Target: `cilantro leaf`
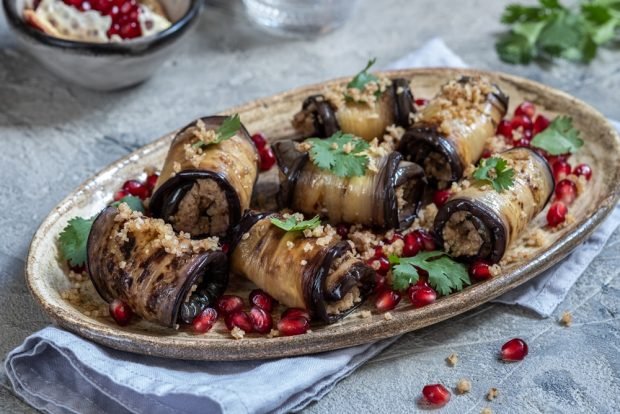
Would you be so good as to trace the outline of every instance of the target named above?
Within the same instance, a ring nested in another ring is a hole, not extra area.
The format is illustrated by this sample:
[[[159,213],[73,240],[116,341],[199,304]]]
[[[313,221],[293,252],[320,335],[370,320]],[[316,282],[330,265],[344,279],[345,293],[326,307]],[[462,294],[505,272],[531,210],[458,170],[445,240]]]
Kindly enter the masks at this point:
[[[206,144],[204,141],[200,140],[194,143],[191,147],[198,148],[203,148],[209,145],[221,143],[221,142],[229,139],[235,135],[239,131],[241,127],[241,123],[240,118],[238,114],[235,114],[225,119],[219,127],[215,130],[216,138],[212,141]]]
[[[347,85],[347,88],[354,88],[359,90],[363,90],[366,84],[370,82],[374,82],[379,81],[377,77],[368,71],[376,62],[376,58],[372,58],[374,59],[369,60],[365,68],[358,73]]]
[[[499,157],[494,157],[486,159],[482,159],[479,164],[478,168],[473,172],[473,177],[480,181],[487,182],[492,185],[495,191],[501,192],[511,187],[514,182],[514,170],[511,168],[507,169],[507,161]]]
[[[542,149],[551,155],[558,155],[576,152],[584,143],[580,136],[580,131],[573,127],[572,118],[565,116],[560,116],[555,118],[547,128],[542,132],[536,135],[531,142],[531,146]]]
[[[428,282],[436,291],[442,295],[447,295],[454,291],[460,291],[466,286],[472,284],[466,266],[463,264],[455,261],[445,253],[440,251],[433,251],[431,252],[422,252],[412,257],[398,259],[398,263],[392,267],[392,285],[394,289],[401,290],[406,289],[409,285],[418,281],[419,277],[419,269],[426,271],[428,274]],[[391,257],[390,260],[393,264],[395,258]]]
[[[60,234],[58,239],[60,252],[62,258],[68,261],[71,266],[81,266],[86,262],[87,256],[87,242],[90,231],[95,218],[85,219],[80,217],[76,217],[68,221],[67,225]]]
[[[369,157],[365,151],[369,149],[370,145],[365,140],[358,138],[351,134],[345,134],[339,131],[327,139],[311,138],[305,141],[312,145],[309,152],[310,158],[315,165],[320,168],[331,172],[338,176],[347,177],[364,176],[369,161]]]
[[[270,219],[271,223],[279,228],[288,232],[295,231],[302,231],[308,229],[313,229],[317,227],[321,223],[320,218],[318,215],[309,220],[305,220],[299,221],[295,216],[291,215],[284,220],[273,217]]]
[[[136,211],[143,213],[145,212],[145,209],[141,199],[139,197],[131,196],[126,196],[124,197],[118,201],[111,204],[112,206],[117,207],[122,203],[126,203],[131,210]]]

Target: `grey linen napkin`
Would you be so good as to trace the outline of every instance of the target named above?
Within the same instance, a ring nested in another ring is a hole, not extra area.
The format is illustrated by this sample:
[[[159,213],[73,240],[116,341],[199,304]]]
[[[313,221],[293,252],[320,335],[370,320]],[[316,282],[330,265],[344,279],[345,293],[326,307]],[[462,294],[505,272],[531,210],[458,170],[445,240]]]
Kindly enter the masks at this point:
[[[171,360],[137,355],[114,350],[97,345],[56,327],[48,327],[27,338],[23,344],[8,354],[4,364],[5,382],[11,385],[15,393],[37,409],[51,413],[190,413],[194,412],[217,413],[252,413],[297,411],[328,393],[338,381],[349,375],[358,367],[398,339],[397,337],[379,342],[316,355],[261,361],[227,362],[198,362]],[[583,246],[572,254],[564,261],[527,284],[500,298],[501,302],[525,306],[546,317],[564,298],[569,288],[601,249],[620,222],[620,207],[616,206],[615,211]],[[439,39],[433,39],[420,49],[395,63],[392,68],[420,66],[464,66],[463,62]]]

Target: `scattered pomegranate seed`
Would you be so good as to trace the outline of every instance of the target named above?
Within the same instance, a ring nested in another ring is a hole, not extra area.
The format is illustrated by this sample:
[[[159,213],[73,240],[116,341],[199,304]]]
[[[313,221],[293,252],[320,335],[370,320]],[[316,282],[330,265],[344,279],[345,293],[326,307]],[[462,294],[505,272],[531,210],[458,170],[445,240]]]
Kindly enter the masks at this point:
[[[504,361],[520,361],[524,359],[528,354],[528,347],[525,341],[519,338],[515,338],[510,340],[503,345],[501,349],[501,356]]]
[[[259,150],[260,162],[260,167],[261,171],[266,171],[272,168],[275,163],[276,163],[276,159],[274,154],[272,150],[269,146],[267,146]]]
[[[561,180],[567,176],[571,174],[572,169],[570,164],[564,160],[560,160],[555,161],[552,165],[552,169],[555,180],[557,182]]]
[[[234,312],[239,311],[243,308],[244,303],[242,298],[238,296],[232,295],[224,295],[218,299],[217,303],[217,307],[220,312],[225,315],[230,314]]]
[[[292,336],[296,335],[305,334],[309,330],[310,326],[308,319],[301,317],[292,317],[286,318],[280,320],[277,325],[277,328],[281,335],[286,336]]]
[[[446,387],[441,384],[431,384],[424,386],[422,391],[423,395],[428,402],[435,405],[444,405],[449,401],[451,397],[451,393]]]
[[[578,176],[584,176],[588,181],[591,179],[592,175],[592,170],[590,166],[587,164],[584,163],[577,165],[574,170],[573,173]]]
[[[208,307],[203,310],[200,314],[196,316],[192,322],[192,328],[194,332],[199,333],[205,333],[209,331],[213,326],[218,319],[218,315],[217,311],[213,308]]]
[[[388,242],[388,244],[392,244],[398,240],[403,240],[404,242],[404,237],[401,233],[395,232],[391,238]]]
[[[424,106],[428,104],[429,100],[425,99],[415,99],[415,105],[418,106]]]
[[[112,20],[112,27],[107,31],[108,38],[115,34],[125,39],[135,38],[141,36],[142,32],[138,21],[139,5],[136,0],[91,0],[87,1],[79,0],[64,0],[64,3],[72,6],[82,11],[91,10],[91,9],[99,11],[104,16],[111,16]]]
[[[556,184],[555,191],[555,195],[557,199],[563,201],[566,205],[570,205],[574,201],[577,196],[577,187],[575,183],[571,180],[567,179],[563,179]]]
[[[510,140],[512,140],[513,136],[513,128],[511,122],[506,120],[501,120],[497,128],[497,134],[501,135]]]
[[[568,210],[565,204],[561,201],[556,201],[552,203],[547,214],[547,221],[550,226],[554,227],[565,221],[566,215]]]
[[[533,129],[533,134],[535,135],[543,131],[549,126],[550,122],[550,120],[543,115],[538,115],[535,120],[534,122]]]
[[[273,322],[271,314],[265,310],[257,306],[253,306],[249,313],[249,317],[254,331],[263,334],[269,333],[273,326]]]
[[[404,238],[403,257],[413,257],[422,249],[422,245],[419,239],[415,233],[408,233]]]
[[[225,323],[228,329],[232,330],[235,326],[247,333],[253,332],[253,325],[249,315],[246,312],[238,310],[225,316]]]
[[[299,317],[304,318],[310,321],[310,316],[307,310],[299,308],[288,308],[282,313],[281,318],[282,319],[299,318]]]
[[[547,160],[550,165],[554,166],[552,165],[559,161],[566,162],[568,157],[568,155],[567,154],[555,155],[551,155],[547,154],[544,150],[540,149],[537,150],[541,152],[541,153]]]
[[[522,135],[522,140],[524,140],[528,141],[528,143],[532,140],[533,136],[533,134],[532,130],[528,129],[527,130],[523,130]]]
[[[451,192],[448,190],[439,190],[434,193],[433,198],[433,203],[439,208],[443,206],[447,201],[451,195]]]
[[[384,312],[394,309],[401,300],[401,296],[398,292],[388,289],[380,293],[379,293],[375,302],[375,306],[379,311]]]
[[[377,273],[375,276],[375,281],[374,292],[380,292],[385,289],[387,284],[387,280],[386,277],[381,275]]]
[[[479,280],[483,280],[488,279],[492,277],[490,270],[490,265],[486,262],[481,260],[477,260],[470,265],[469,270],[469,274],[473,277]]]
[[[409,287],[407,291],[410,301],[414,308],[420,308],[436,301],[437,295],[436,291],[425,282],[420,281],[415,284]]]
[[[258,150],[260,150],[266,146],[267,144],[267,139],[264,134],[260,133],[257,133],[253,135],[252,134],[251,138],[255,145]]]
[[[228,243],[224,243],[221,245],[221,249],[223,253],[228,253],[229,249],[229,245]]]
[[[274,303],[274,299],[267,293],[260,289],[256,289],[251,291],[249,298],[250,303],[266,311],[267,312],[271,312],[273,308]]]
[[[486,148],[485,148],[482,153],[481,158],[486,158],[484,159],[491,157],[492,153],[490,149]]]
[[[114,201],[119,201],[123,198],[129,195],[129,194],[127,191],[123,190],[118,190],[120,191],[116,191],[113,196]]]
[[[382,246],[376,246],[374,249],[374,253],[373,258],[378,258],[385,257]]]
[[[379,274],[385,276],[388,272],[390,269],[390,265],[389,260],[385,257],[383,256],[376,259],[372,259],[369,261],[369,265]]]
[[[343,224],[339,224],[336,229],[338,235],[344,239],[345,238],[347,238],[349,232],[349,228],[345,225]]]
[[[524,101],[515,109],[514,114],[517,116],[525,116],[531,119],[535,116],[536,108],[534,104],[528,101]]]
[[[126,326],[131,320],[133,316],[133,312],[131,308],[124,302],[119,299],[114,299],[109,305],[109,310],[111,317],[115,320],[118,325],[122,326]]]
[[[152,191],[155,187],[159,176],[158,174],[150,174],[152,175],[148,175],[146,179],[145,184],[148,189]]]
[[[123,185],[122,190],[128,193],[133,196],[139,197],[141,199],[146,199],[150,194],[150,192],[146,186],[142,183],[136,180],[127,180]]]
[[[524,138],[514,142],[514,146],[517,147],[523,147],[528,148],[530,145],[530,141]]]
[[[516,129],[520,127],[524,130],[532,129],[533,127],[533,123],[530,117],[529,117],[522,115],[517,115],[519,116],[514,116],[511,121],[511,125],[513,129]]]
[[[413,232],[416,236],[420,242],[421,246],[423,247],[425,251],[432,251],[436,250],[436,244],[434,239],[431,235],[431,234],[424,230],[418,229]]]

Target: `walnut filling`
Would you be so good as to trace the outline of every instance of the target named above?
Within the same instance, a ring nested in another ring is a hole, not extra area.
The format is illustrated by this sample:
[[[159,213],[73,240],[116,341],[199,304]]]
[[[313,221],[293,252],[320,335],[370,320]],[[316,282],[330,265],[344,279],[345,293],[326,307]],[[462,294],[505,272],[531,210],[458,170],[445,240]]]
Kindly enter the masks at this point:
[[[417,180],[411,179],[400,185],[395,188],[396,197],[397,203],[397,209],[399,217],[399,221],[405,220],[407,218],[411,216],[412,212],[415,208],[415,200],[417,184]]]
[[[445,156],[441,154],[436,152],[432,152],[424,161],[424,169],[427,176],[433,177],[441,181],[447,181],[451,180],[452,176],[452,172],[451,167],[447,160]]]
[[[176,215],[169,217],[176,231],[184,231],[193,235],[208,234],[222,234],[226,232],[229,226],[229,205],[224,193],[215,180],[205,179],[199,179],[192,187],[181,200]]]
[[[472,221],[473,217],[469,212],[460,211],[451,215],[443,230],[444,246],[448,252],[454,256],[473,256],[479,254],[484,242],[481,232],[476,227]]]
[[[330,268],[330,271],[326,279],[326,286],[328,291],[332,291],[354,264],[360,260],[356,259],[350,251],[340,257],[334,260]],[[350,309],[358,304],[362,300],[358,282],[358,285],[353,287],[350,291],[345,294],[340,300],[329,303],[326,307],[327,315],[337,315]]]

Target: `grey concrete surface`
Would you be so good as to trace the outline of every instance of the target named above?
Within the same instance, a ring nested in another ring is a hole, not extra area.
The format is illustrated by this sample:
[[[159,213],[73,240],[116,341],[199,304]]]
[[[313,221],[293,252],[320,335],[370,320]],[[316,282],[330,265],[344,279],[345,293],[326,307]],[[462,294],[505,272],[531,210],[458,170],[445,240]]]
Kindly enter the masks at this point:
[[[254,30],[244,19],[237,4],[231,8],[207,8],[196,31],[151,81],[132,89],[108,94],[91,92],[63,83],[41,69],[37,63],[17,49],[2,15],[0,18],[0,230],[0,356],[19,344],[27,335],[49,323],[30,298],[23,281],[24,260],[32,234],[47,212],[79,183],[115,159],[198,116],[208,114],[245,101],[302,85],[353,73],[372,55],[385,64],[403,55],[435,36],[440,36],[472,66],[506,71],[546,83],[582,98],[610,117],[620,119],[620,53],[604,49],[589,67],[561,62],[547,66],[511,66],[500,63],[493,49],[494,38],[501,29],[499,15],[506,2],[490,0],[364,0],[346,28],[315,41],[273,39]],[[620,230],[616,232],[603,251],[577,283],[553,319],[540,319],[518,308],[488,304],[453,320],[407,335],[334,388],[324,399],[306,408],[308,413],[412,412],[419,409],[417,403],[423,384],[438,382],[453,386],[460,377],[470,378],[474,387],[469,395],[454,396],[444,413],[477,413],[487,406],[497,413],[574,412],[605,413],[620,412],[620,322]],[[496,360],[496,351],[505,340],[518,336],[528,340],[531,355],[521,364],[503,364]],[[30,413],[30,409],[0,386],[0,413]],[[575,325],[563,329],[555,320],[564,309],[574,312]],[[454,351],[461,357],[457,367],[449,368],[443,360]],[[489,387],[497,387],[501,393],[493,403],[483,399]]]

